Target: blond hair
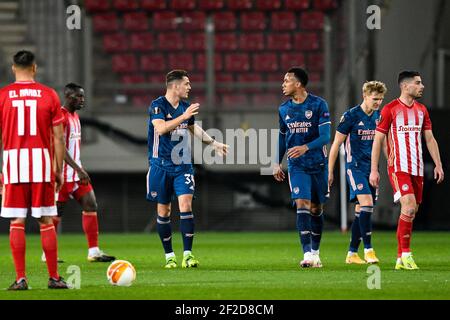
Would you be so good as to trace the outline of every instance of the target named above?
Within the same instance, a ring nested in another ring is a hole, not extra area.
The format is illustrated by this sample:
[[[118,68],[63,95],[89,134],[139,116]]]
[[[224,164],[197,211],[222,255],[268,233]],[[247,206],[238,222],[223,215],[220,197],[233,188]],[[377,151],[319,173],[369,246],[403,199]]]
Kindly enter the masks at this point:
[[[362,90],[364,95],[365,94],[370,94],[374,92],[380,94],[386,94],[387,90],[387,89],[386,85],[382,82],[378,81],[366,81],[364,84]]]

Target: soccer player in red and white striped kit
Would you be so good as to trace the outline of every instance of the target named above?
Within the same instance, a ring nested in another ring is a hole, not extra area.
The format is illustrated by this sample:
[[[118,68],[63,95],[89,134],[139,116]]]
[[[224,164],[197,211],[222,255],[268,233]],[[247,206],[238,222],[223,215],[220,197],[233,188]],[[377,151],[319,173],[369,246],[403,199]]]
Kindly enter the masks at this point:
[[[418,268],[412,256],[410,246],[414,219],[422,199],[424,167],[422,155],[422,136],[424,137],[426,144],[435,165],[434,177],[439,185],[444,179],[444,174],[439,152],[439,147],[433,135],[431,121],[426,107],[415,100],[422,97],[424,88],[420,73],[413,71],[402,71],[398,77],[398,83],[401,89],[401,96],[384,107],[381,112],[381,118],[376,130],[375,139],[373,143],[370,182],[376,188],[379,184],[379,177],[378,166],[381,146],[383,141],[387,136],[388,158],[388,174],[394,194],[394,202],[400,201],[401,209],[397,230],[398,254],[395,269],[414,270]]]

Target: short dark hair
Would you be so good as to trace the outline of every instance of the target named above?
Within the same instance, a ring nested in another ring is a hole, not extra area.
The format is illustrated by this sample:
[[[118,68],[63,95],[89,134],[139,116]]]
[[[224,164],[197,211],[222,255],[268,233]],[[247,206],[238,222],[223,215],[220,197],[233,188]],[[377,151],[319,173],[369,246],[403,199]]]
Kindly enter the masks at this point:
[[[74,92],[75,92],[80,89],[82,89],[84,88],[80,85],[73,83],[69,83],[65,86],[64,91],[64,95],[67,96]]]
[[[293,73],[294,75],[301,84],[305,87],[307,86],[309,79],[307,72],[302,68],[300,67],[291,67],[288,71],[288,73]]]
[[[32,52],[25,50],[21,50],[14,55],[13,60],[15,66],[22,68],[28,68],[32,66],[35,62],[35,56]]]
[[[184,77],[188,77],[188,75],[187,71],[183,70],[171,70],[166,76],[166,85],[176,80],[182,80],[183,78]]]
[[[404,80],[413,78],[417,76],[421,76],[419,72],[415,71],[401,71],[398,76],[398,84],[401,84]]]

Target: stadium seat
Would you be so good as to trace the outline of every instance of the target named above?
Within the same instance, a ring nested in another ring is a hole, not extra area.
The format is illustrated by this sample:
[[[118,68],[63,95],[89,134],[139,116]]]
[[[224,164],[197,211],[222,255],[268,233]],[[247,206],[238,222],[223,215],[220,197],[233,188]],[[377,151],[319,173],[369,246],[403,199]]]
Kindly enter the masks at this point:
[[[205,28],[206,13],[199,11],[194,11],[196,12],[192,12],[184,13],[182,17],[183,17],[183,22],[182,26],[184,30],[190,31],[197,30],[204,30]]]
[[[272,93],[268,93],[254,94],[252,95],[251,104],[253,107],[257,109],[263,107],[271,107],[275,108],[279,106],[280,104],[284,102],[283,98],[280,90],[280,94]]]
[[[158,10],[163,10],[167,8],[166,3],[166,1],[156,0],[141,0],[141,8],[149,11]]]
[[[294,12],[273,12],[271,16],[271,22],[272,30],[280,31],[281,30],[295,30],[296,28],[296,16]]]
[[[281,88],[281,83],[283,82],[284,74],[287,70],[282,70],[282,72],[280,73],[267,73],[266,80],[266,81],[271,82],[280,82],[280,88]]]
[[[121,82],[124,84],[136,84],[145,83],[146,81],[145,76],[142,74],[126,74],[128,75],[123,75],[121,78]],[[141,94],[145,93],[145,89],[125,89],[124,92],[128,94]]]
[[[277,71],[279,67],[277,55],[274,53],[265,53],[261,54],[254,54],[253,57],[253,70],[259,72],[266,72]]]
[[[180,54],[176,54],[170,53],[168,59],[169,62],[168,69],[172,70],[175,69],[182,69],[187,71],[188,72],[192,71],[194,68],[194,60],[192,54],[184,53]]]
[[[180,11],[185,10],[191,10],[195,8],[196,4],[195,0],[172,0],[170,1],[169,1],[171,9]]]
[[[155,12],[153,16],[153,25],[152,25],[154,30],[173,30],[177,28],[177,15],[175,12],[171,11],[164,11],[162,12]]]
[[[277,10],[281,8],[282,1],[280,0],[256,0],[256,8],[260,10],[268,10],[272,11],[273,10]]]
[[[322,30],[323,28],[324,20],[324,16],[323,12],[316,11],[314,12],[303,12],[300,17],[300,28],[304,30]]]
[[[110,53],[127,51],[128,47],[128,38],[126,34],[122,33],[116,33],[112,34],[105,34],[103,37],[103,48],[106,52]]]
[[[118,20],[116,15],[113,11],[109,13],[103,13],[94,15],[93,20],[93,27],[95,32],[113,32],[118,31],[119,27]]]
[[[241,74],[238,74],[237,80],[238,82],[247,83],[254,83],[263,82],[262,77],[262,75],[258,73],[245,73]],[[258,92],[262,89],[256,88],[242,88],[241,90],[240,88],[240,92],[251,93]]]
[[[205,74],[203,73],[193,73],[189,72],[189,78],[191,82],[196,83],[201,82],[205,82],[206,78]]]
[[[220,72],[222,73],[216,73],[215,76],[216,83],[217,89],[216,88],[217,93],[221,94],[224,93],[230,93],[234,92],[234,90],[230,88],[224,87],[221,86],[221,84],[234,82],[234,77],[232,73],[226,73]]]
[[[304,66],[305,64],[305,58],[303,54],[301,53],[282,53],[280,57],[280,61],[281,67],[283,71],[287,71],[290,67],[295,66]]]
[[[319,72],[310,72],[309,75],[309,81],[312,82],[317,83],[321,81],[321,73]]]
[[[147,31],[149,27],[149,20],[147,14],[144,12],[133,12],[131,13],[125,13],[123,16],[123,26],[125,30],[132,31]]]
[[[218,51],[233,51],[237,49],[237,37],[235,33],[220,33],[215,35],[215,49]]]
[[[110,4],[109,0],[85,0],[84,3],[84,5],[86,9],[89,13],[99,12],[102,11],[106,11],[110,9]]]
[[[325,11],[332,10],[338,8],[338,1],[336,0],[313,0],[314,4],[314,8],[319,10],[321,11]]]
[[[303,33],[296,33],[294,36],[294,49],[297,50],[303,51],[310,50],[318,50],[320,46],[319,37],[317,33],[311,32],[307,32]]]
[[[262,33],[243,33],[240,35],[239,42],[239,46],[241,50],[248,51],[252,51],[263,50],[265,49],[265,45],[264,34]]]
[[[206,58],[205,54],[197,54],[196,61],[196,70],[201,72],[206,71]],[[216,54],[214,60],[215,67],[215,71],[221,71],[223,68],[223,64],[222,57],[220,54]]]
[[[205,34],[203,33],[188,33],[190,34],[186,34],[184,38],[185,42],[185,49],[191,51],[204,51],[205,49]]]
[[[141,68],[143,71],[154,72],[166,72],[167,68],[166,67],[166,63],[165,58],[163,54],[153,54],[151,55],[145,55],[141,56],[140,63]]]
[[[324,67],[324,61],[323,54],[321,53],[316,53],[312,54],[309,54],[307,58],[307,69],[310,71],[323,71]]]
[[[139,9],[139,1],[137,0],[113,0],[113,6],[116,10],[123,11],[131,11]]]
[[[291,50],[292,48],[292,39],[291,34],[287,33],[272,33],[267,36],[267,47],[269,50],[282,51]]]
[[[224,8],[224,1],[222,0],[199,0],[199,8],[202,10],[219,10],[223,8]]]
[[[251,9],[253,6],[253,1],[251,0],[229,0],[227,1],[228,7],[229,9],[234,10],[238,10]]]
[[[176,50],[182,50],[183,48],[183,37],[181,33],[173,32],[167,32],[165,33],[159,33],[158,36],[158,45],[161,50],[169,50],[167,51]]]
[[[264,30],[266,27],[266,18],[264,13],[262,12],[246,12],[241,14],[241,27],[243,31],[254,30]]]
[[[119,73],[129,73],[137,71],[137,63],[136,58],[134,54],[114,54],[112,58],[112,63],[113,71]]]
[[[310,4],[310,0],[286,0],[285,3],[286,9],[293,10],[304,10],[308,9]]]
[[[164,84],[166,80],[165,77],[165,75],[161,73],[157,73],[155,74],[151,74],[147,76],[147,81],[151,83],[156,84],[161,83],[159,84]]]
[[[244,72],[250,70],[250,60],[248,54],[237,53],[232,53],[234,54],[229,54],[225,56],[225,70],[231,72]]]
[[[222,107],[225,109],[233,109],[244,108],[248,107],[248,95],[244,94],[223,94],[222,97]]]
[[[221,13],[216,13],[214,14],[214,18],[215,30],[218,31],[222,31],[235,30],[237,25],[237,19],[235,13],[231,12],[219,12]]]
[[[149,32],[146,32],[142,33],[132,33],[130,36],[130,48],[135,51],[150,51],[154,49],[154,38],[153,33]]]

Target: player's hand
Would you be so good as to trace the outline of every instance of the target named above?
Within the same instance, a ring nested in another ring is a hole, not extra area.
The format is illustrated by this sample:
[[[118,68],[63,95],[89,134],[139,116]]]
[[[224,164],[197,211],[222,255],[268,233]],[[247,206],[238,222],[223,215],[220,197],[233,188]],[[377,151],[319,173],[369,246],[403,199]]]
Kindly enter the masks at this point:
[[[288,158],[293,159],[298,158],[304,154],[309,150],[307,146],[305,145],[301,145],[303,146],[297,146],[289,149],[287,153]]]
[[[55,173],[55,192],[57,193],[61,190],[62,184],[63,186],[64,181],[62,173]]]
[[[372,187],[377,188],[379,187],[380,176],[378,171],[371,171],[369,178],[369,181],[372,186]]]
[[[328,185],[330,189],[334,181],[334,174],[331,172],[329,172],[328,177]]]
[[[434,179],[437,179],[437,184],[439,184],[443,182],[444,178],[444,172],[442,168],[443,167],[435,167],[434,172]]]
[[[186,120],[190,119],[193,116],[198,114],[198,112],[200,104],[198,103],[194,103],[189,106],[183,114],[183,116],[185,117],[185,121]]]
[[[87,185],[91,181],[89,176],[87,172],[82,168],[79,169],[81,170],[77,170],[78,177],[80,178],[80,183],[83,185]]]
[[[228,153],[229,147],[230,146],[216,141],[215,140],[212,144],[212,145],[214,149],[219,155],[220,156],[226,156]]]
[[[280,164],[275,164],[274,170],[273,171],[273,175],[276,181],[280,182],[284,181],[285,177],[285,175],[282,169],[282,165]]]

